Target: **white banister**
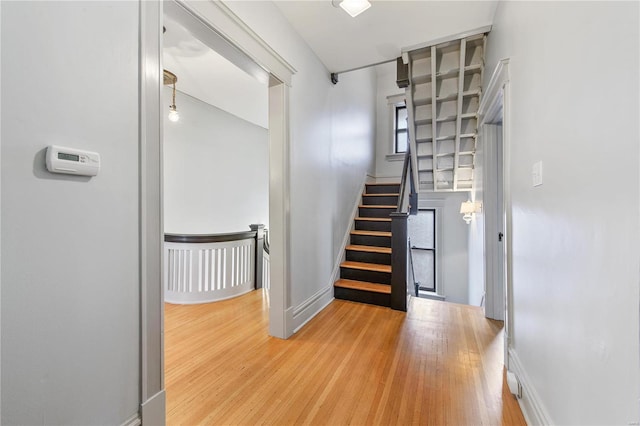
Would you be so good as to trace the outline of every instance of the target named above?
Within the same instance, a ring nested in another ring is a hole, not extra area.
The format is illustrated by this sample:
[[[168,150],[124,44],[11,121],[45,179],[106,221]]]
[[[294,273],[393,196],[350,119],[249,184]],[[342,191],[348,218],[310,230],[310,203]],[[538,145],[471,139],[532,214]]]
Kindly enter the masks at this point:
[[[254,264],[255,240],[251,238],[231,241],[203,243],[165,242],[164,249],[165,301],[170,303],[187,304],[206,303],[235,297],[246,293],[254,289]]]

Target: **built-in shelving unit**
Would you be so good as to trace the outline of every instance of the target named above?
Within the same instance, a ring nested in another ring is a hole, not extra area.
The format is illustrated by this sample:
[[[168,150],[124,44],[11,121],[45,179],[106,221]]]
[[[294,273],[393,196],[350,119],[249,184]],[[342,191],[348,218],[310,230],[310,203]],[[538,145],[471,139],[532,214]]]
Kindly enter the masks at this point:
[[[419,176],[419,187],[421,191],[468,191],[472,188],[474,161],[478,124],[477,113],[482,93],[482,77],[484,69],[484,56],[486,41],[486,34],[478,34],[472,36],[418,49],[408,52],[410,85],[406,89],[406,96],[409,115],[409,131],[411,139],[415,142],[414,154]]]

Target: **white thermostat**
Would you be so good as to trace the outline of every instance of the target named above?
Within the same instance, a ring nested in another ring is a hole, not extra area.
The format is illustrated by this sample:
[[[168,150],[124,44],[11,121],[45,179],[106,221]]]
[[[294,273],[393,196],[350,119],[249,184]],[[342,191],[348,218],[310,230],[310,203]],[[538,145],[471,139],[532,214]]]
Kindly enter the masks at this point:
[[[92,152],[76,149],[52,145],[47,148],[46,157],[46,166],[49,172],[86,176],[96,176],[100,169],[100,153]]]

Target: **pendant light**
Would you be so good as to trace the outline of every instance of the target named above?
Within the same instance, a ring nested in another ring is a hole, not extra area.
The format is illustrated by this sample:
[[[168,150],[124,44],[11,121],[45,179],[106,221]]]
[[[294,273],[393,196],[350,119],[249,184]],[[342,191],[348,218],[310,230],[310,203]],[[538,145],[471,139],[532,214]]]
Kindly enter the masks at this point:
[[[167,70],[163,70],[163,79],[164,85],[172,85],[172,103],[169,107],[168,119],[173,122],[177,122],[180,118],[177,110],[175,101],[176,95],[176,88],[177,76],[173,73]]]

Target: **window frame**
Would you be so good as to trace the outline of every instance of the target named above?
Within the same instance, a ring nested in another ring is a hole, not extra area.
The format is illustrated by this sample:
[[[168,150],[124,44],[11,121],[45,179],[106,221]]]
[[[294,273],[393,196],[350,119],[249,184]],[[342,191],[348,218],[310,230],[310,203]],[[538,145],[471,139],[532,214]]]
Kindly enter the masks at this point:
[[[420,207],[418,210],[418,214],[421,212],[431,212],[433,216],[433,247],[428,248],[426,247],[418,247],[413,244],[408,248],[411,250],[421,250],[433,252],[433,287],[432,289],[425,287],[420,287],[420,290],[425,292],[438,294],[439,287],[438,284],[439,261],[438,254],[438,239],[439,233],[438,226],[439,218],[438,209],[435,207]]]
[[[393,154],[406,154],[407,149],[400,151],[398,149],[398,138],[399,134],[404,133],[407,137],[407,147],[408,149],[408,121],[407,123],[407,127],[403,129],[398,128],[398,115],[399,111],[404,109],[407,113],[408,117],[408,110],[405,102],[394,105],[394,128],[393,132],[394,136],[394,145]]]

